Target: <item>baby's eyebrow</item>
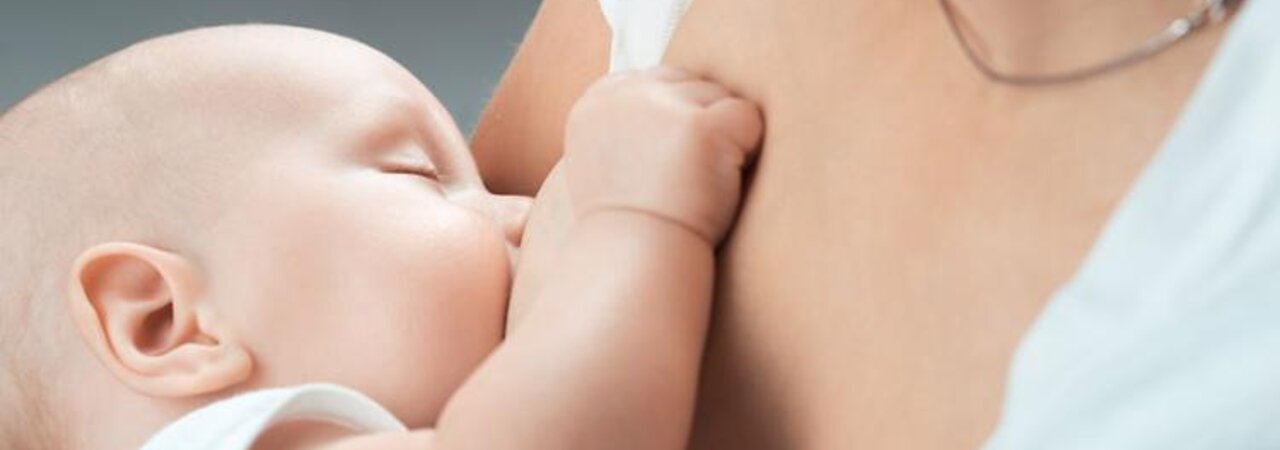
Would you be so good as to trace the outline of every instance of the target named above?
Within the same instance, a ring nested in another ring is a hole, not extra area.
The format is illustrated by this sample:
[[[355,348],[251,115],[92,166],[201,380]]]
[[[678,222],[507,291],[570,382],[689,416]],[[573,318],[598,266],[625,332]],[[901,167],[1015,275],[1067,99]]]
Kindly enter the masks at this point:
[[[354,107],[366,111],[359,115],[363,118],[355,129],[359,135],[359,139],[375,147],[379,144],[386,144],[388,140],[397,140],[407,138],[412,138],[427,147],[436,145],[430,129],[426,124],[429,112],[405,95],[393,94],[372,96]]]
[[[439,112],[432,109],[429,105],[407,94],[391,92],[369,94],[352,107],[365,110],[359,114],[362,118],[355,129],[361,152],[377,157],[379,153],[392,150],[410,141],[416,143],[427,162],[443,173],[455,173],[461,168],[458,155],[451,155],[445,142],[446,137],[440,130],[448,124],[441,124],[436,116]]]

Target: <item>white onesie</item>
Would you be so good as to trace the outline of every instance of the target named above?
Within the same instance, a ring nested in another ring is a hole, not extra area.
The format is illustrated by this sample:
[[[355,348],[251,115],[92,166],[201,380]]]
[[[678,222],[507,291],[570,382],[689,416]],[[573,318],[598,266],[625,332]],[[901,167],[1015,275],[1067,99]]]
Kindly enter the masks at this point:
[[[389,412],[371,399],[353,390],[330,384],[309,384],[293,387],[254,391],[223,400],[192,412],[166,427],[148,441],[140,450],[248,450],[263,433],[274,425],[289,421],[303,420],[326,421],[349,428],[356,432],[369,433],[407,431],[406,427]]]

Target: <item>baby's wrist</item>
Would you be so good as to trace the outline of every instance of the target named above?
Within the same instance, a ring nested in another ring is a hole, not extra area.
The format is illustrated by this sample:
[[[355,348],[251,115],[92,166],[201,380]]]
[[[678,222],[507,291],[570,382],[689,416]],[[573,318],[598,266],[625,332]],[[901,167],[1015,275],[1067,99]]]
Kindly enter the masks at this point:
[[[692,239],[706,246],[709,250],[714,248],[717,242],[716,238],[681,220],[662,213],[643,208],[620,205],[609,205],[592,208],[580,213],[578,220],[579,226],[585,226],[589,224],[597,224],[624,229],[640,227],[661,233],[679,235]]]

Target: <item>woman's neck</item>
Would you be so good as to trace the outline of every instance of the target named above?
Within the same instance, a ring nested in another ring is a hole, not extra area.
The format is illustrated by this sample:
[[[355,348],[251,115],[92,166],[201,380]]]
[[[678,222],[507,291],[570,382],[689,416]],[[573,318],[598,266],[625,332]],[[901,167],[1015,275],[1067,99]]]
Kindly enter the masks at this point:
[[[1054,72],[1073,69],[1115,57],[1132,49],[1159,32],[1172,21],[1186,14],[1197,6],[1186,0],[948,0],[952,5],[967,37],[982,57],[997,70],[1022,74]]]

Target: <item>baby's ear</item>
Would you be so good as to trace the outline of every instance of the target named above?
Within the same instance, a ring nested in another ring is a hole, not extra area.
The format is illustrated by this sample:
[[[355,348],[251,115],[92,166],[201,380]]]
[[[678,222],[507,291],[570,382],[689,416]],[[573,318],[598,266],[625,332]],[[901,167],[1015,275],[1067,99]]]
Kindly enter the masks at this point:
[[[217,327],[213,307],[202,299],[202,275],[196,267],[180,255],[147,246],[129,243],[108,243],[95,246],[82,253],[74,263],[70,279],[69,308],[77,326],[91,348],[121,382],[144,395],[164,397],[184,397],[215,392],[234,386],[248,379],[253,371],[252,360],[246,348],[236,343],[226,331]]]

